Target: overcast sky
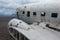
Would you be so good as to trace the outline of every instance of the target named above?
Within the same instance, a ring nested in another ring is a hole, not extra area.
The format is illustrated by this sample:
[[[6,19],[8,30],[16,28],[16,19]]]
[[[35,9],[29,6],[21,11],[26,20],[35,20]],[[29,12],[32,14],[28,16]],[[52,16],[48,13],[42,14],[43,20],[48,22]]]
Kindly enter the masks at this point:
[[[33,3],[40,3],[43,2],[41,3],[48,2],[53,2],[51,3],[56,2],[60,2],[60,0],[0,0],[0,14],[9,14],[10,15],[15,12],[16,7],[17,7],[24,4]]]

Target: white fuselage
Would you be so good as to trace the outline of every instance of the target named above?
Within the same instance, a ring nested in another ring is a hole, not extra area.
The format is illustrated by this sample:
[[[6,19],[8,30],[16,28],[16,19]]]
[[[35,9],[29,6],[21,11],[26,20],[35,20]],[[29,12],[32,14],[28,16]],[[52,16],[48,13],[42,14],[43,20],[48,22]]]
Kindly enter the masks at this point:
[[[48,21],[46,22],[56,23],[60,23],[60,7],[59,3],[41,3],[39,4],[31,4],[22,6],[18,8],[17,9],[18,14],[19,18],[25,21],[26,22],[31,23],[35,22],[46,21],[44,22]],[[28,14],[28,12],[29,12],[29,13]],[[42,17],[42,15],[43,15],[43,16]]]

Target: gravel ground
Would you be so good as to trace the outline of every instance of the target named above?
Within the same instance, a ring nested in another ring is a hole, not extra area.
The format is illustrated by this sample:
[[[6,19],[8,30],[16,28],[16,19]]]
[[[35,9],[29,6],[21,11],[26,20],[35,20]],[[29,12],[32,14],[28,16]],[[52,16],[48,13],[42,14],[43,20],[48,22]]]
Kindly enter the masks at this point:
[[[5,20],[0,20],[0,40],[13,40],[13,38],[11,38],[10,34],[8,32],[8,28],[7,23],[8,25],[8,20],[3,21]],[[0,19],[1,19],[1,18],[0,17]]]

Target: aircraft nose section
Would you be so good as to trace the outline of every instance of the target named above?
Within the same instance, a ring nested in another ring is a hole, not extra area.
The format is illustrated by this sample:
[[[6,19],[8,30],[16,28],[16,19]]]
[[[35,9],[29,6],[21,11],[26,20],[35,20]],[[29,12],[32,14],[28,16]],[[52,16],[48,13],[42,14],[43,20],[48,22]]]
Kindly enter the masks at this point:
[[[9,21],[8,26],[11,27],[16,27],[21,29],[28,30],[30,29],[30,26],[26,23],[21,20],[17,19],[13,19]]]
[[[16,26],[19,22],[19,20],[17,19],[13,19],[9,21],[8,26]]]

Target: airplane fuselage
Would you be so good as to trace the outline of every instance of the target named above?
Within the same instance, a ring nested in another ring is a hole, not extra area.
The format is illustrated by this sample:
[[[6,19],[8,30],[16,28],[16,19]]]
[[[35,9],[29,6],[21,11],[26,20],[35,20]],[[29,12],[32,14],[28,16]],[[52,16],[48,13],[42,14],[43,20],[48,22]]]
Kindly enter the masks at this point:
[[[19,18],[25,21],[26,22],[30,23],[37,22],[46,21],[44,22],[48,21],[46,22],[57,23],[55,24],[59,23],[58,24],[60,23],[60,7],[59,3],[44,3],[46,4],[42,3],[41,4],[37,4],[27,5],[22,6],[18,8],[17,9],[16,15],[17,13],[18,15],[17,14],[18,18]]]

